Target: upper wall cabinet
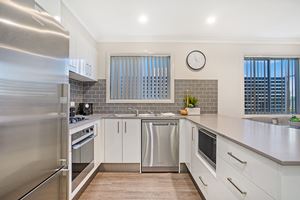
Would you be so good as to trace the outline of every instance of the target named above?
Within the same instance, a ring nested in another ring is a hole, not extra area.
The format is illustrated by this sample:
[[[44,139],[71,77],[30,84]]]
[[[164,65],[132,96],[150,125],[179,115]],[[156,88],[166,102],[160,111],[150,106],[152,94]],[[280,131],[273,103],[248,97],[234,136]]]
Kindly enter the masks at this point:
[[[69,61],[70,78],[82,81],[97,81],[97,53],[96,42],[82,24],[78,20],[74,15],[67,7],[63,2],[61,5],[62,16],[61,14],[61,22],[64,27],[69,31],[70,37],[70,48],[69,53],[70,63]]]
[[[35,2],[46,11],[58,21],[61,22],[61,1],[59,0],[36,0]]]

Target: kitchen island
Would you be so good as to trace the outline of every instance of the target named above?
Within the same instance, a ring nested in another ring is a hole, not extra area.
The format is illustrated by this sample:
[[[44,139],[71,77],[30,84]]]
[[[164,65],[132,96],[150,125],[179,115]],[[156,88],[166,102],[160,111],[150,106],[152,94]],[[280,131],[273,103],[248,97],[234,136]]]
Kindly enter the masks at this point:
[[[200,125],[212,131],[217,134],[222,136],[234,142],[274,161],[281,165],[296,165],[300,166],[300,130],[283,126],[276,125],[244,119],[230,117],[218,115],[202,115],[200,116],[187,116],[186,118],[191,121]]]

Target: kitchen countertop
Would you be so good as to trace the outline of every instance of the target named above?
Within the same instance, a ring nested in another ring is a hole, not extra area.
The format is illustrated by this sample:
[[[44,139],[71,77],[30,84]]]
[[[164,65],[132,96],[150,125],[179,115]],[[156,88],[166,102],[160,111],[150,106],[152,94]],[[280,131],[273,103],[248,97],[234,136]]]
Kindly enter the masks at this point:
[[[158,115],[156,116],[124,116],[120,117],[113,114],[93,114],[95,115],[85,116],[86,120],[81,121],[74,124],[69,124],[69,130],[71,130],[79,127],[92,122],[96,121],[100,119],[184,119],[185,117],[181,115],[167,116]]]
[[[95,122],[96,121],[104,117],[106,115],[100,114],[93,114],[95,115],[85,116],[86,118],[86,120],[81,121],[74,124],[69,124],[69,131],[72,131],[72,129],[75,129],[81,126],[83,126],[89,123]]]
[[[266,123],[252,121],[250,120],[217,115],[203,115],[199,116],[187,116],[186,118],[191,121],[198,124],[203,127],[211,131],[247,148],[259,154],[272,160],[281,165],[296,165],[300,166],[300,130]]]
[[[86,117],[89,119],[77,123],[68,125],[71,132],[71,130],[95,121],[101,119],[109,118],[114,119],[120,119],[124,118],[129,119],[187,119],[213,132],[257,153],[268,158],[281,165],[296,165],[300,166],[300,130],[281,126],[244,119],[211,114],[196,116],[185,116],[177,115],[170,117],[163,116],[141,117],[132,116],[128,117],[118,117],[113,114],[97,114]]]

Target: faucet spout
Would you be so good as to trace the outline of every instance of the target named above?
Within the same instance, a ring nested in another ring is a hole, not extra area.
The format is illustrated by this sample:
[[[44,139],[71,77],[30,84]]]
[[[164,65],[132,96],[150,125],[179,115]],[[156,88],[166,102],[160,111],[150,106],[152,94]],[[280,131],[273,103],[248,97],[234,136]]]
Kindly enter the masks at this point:
[[[140,115],[139,114],[139,110],[138,109],[128,108],[128,110],[131,110],[136,112],[136,116]]]

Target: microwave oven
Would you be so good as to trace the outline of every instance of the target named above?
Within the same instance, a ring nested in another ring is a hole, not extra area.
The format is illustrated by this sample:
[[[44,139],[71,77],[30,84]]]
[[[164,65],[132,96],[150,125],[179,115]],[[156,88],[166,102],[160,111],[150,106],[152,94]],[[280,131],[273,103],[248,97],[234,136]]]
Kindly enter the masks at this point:
[[[215,169],[216,169],[216,135],[213,133],[207,130],[202,128],[198,128],[198,151],[199,153],[208,163],[210,165]]]

